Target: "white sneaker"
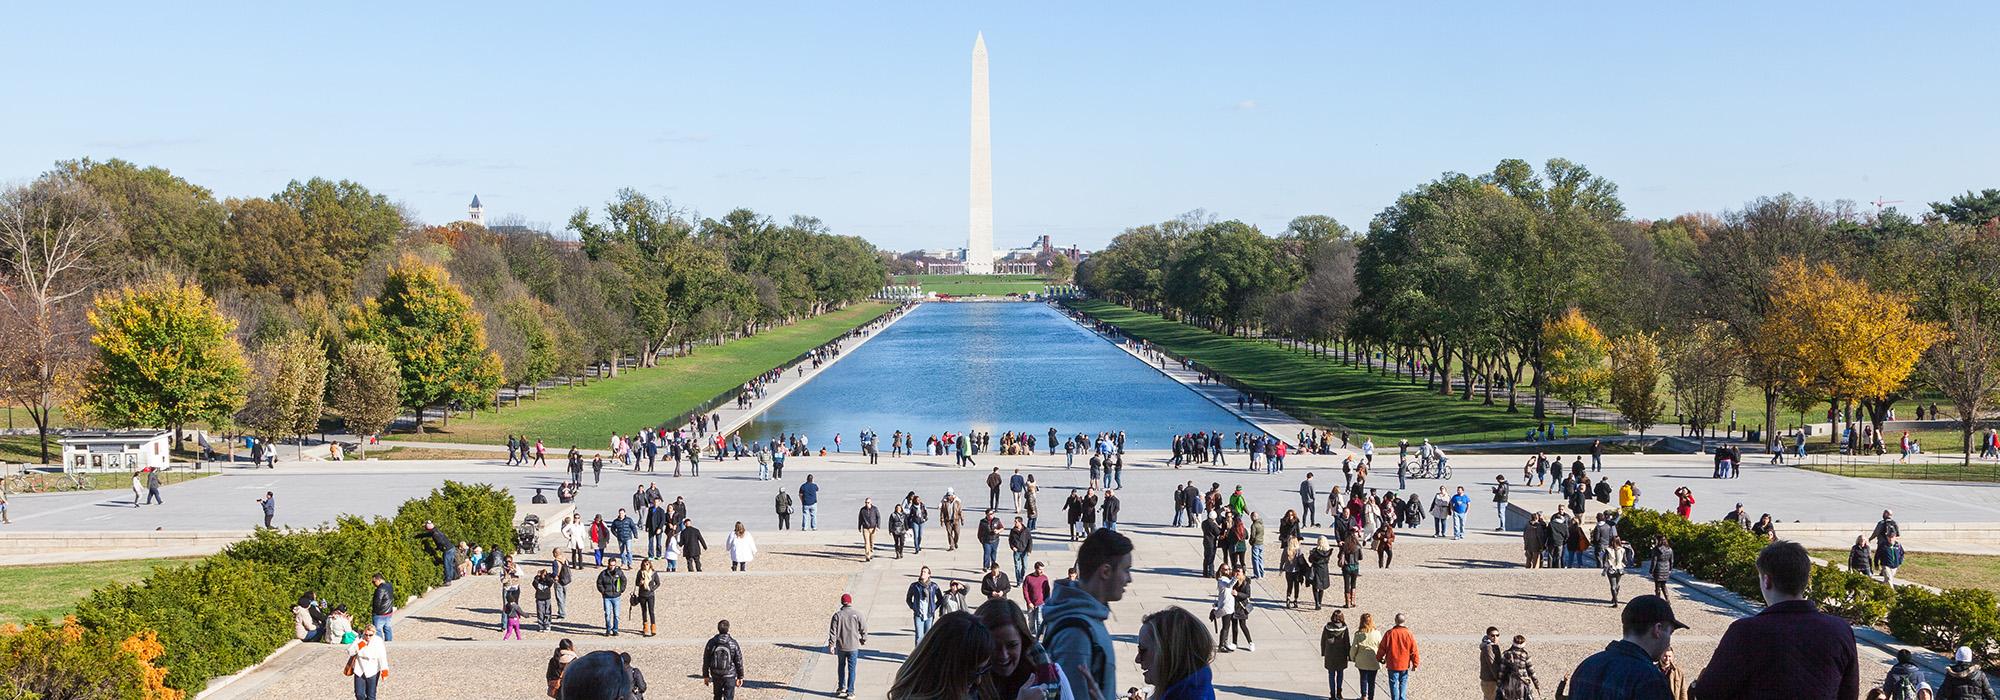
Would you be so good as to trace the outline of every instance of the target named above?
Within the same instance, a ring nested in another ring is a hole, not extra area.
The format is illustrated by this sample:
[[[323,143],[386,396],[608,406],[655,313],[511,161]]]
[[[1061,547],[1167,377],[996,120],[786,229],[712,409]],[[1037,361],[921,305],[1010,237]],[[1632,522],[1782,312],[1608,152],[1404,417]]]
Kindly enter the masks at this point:
[[[1251,652],[1254,652],[1255,650],[1254,642],[1244,644],[1243,650]]]

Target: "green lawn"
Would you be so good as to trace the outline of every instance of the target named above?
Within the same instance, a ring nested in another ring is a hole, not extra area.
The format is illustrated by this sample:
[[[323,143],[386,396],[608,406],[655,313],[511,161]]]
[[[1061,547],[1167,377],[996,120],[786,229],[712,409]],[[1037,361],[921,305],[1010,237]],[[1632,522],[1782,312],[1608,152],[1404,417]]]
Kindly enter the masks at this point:
[[[2000,595],[2000,556],[1922,552],[1906,552],[1903,566],[1897,570],[1897,582],[1908,581],[1940,588],[1967,588],[1988,590]],[[1848,550],[1816,550],[1810,550],[1813,556],[1843,565],[1848,559]]]
[[[449,426],[429,428],[423,435],[397,434],[386,439],[493,444],[503,444],[510,433],[544,440],[552,454],[576,445],[589,449],[602,448],[612,432],[628,432],[672,418],[744,382],[895,308],[891,304],[865,303],[713,347],[700,347],[693,355],[662,359],[657,367],[623,370],[618,378],[546,392],[542,398],[523,400],[519,405],[450,420]]]
[[[1151,341],[1175,353],[1193,359],[1275,399],[1287,411],[1308,422],[1348,427],[1356,444],[1365,436],[1374,436],[1378,443],[1404,438],[1414,442],[1427,437],[1436,442],[1469,442],[1519,439],[1535,423],[1526,405],[1520,413],[1507,413],[1503,406],[1487,407],[1478,400],[1464,401],[1426,391],[1423,387],[1265,341],[1226,336],[1098,300],[1071,301],[1071,306],[1124,329],[1127,334]],[[1613,426],[1585,421],[1570,429],[1571,436],[1613,434]]]
[[[1036,275],[900,275],[894,277],[891,284],[920,284],[925,292],[956,296],[1003,296],[1010,293],[1042,293],[1047,283],[1043,277]]]
[[[0,567],[0,623],[21,623],[40,618],[56,619],[68,613],[76,603],[95,589],[115,583],[128,583],[144,577],[157,566],[185,564],[195,559],[138,559],[117,561]]]
[[[1894,464],[1892,458],[1886,458],[1880,463],[1871,462],[1843,463],[1837,462],[1816,464],[1809,459],[1801,468],[1849,477],[1866,478],[1955,481],[1992,483],[2000,482],[2000,465],[1992,460],[1973,459],[1968,466],[1957,460],[1937,460],[1913,457],[1910,464]]]

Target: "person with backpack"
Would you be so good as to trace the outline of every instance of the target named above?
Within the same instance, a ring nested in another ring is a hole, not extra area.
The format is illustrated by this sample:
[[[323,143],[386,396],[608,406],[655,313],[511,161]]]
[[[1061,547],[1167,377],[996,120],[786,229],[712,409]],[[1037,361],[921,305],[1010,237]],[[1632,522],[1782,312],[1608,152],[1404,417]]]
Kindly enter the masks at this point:
[[[1114,530],[1098,530],[1091,533],[1079,547],[1076,562],[1077,579],[1057,581],[1045,609],[1046,622],[1042,640],[1052,662],[1076,685],[1095,684],[1098,698],[1118,698],[1116,672],[1118,663],[1111,656],[1112,640],[1105,626],[1110,604],[1122,599],[1131,580],[1132,546],[1130,539]]]
[[[1940,700],[1996,700],[1996,695],[1987,678],[1984,670],[1973,662],[1973,653],[1969,647],[1961,646],[1955,650],[1952,664],[1947,668],[1936,696]]]
[[[1500,655],[1497,671],[1497,693],[1494,700],[1533,700],[1540,692],[1538,679],[1534,675],[1530,655],[1525,646],[1527,640],[1524,635],[1514,635],[1512,646]]]
[[[705,644],[701,674],[703,683],[713,688],[713,700],[734,700],[736,688],[742,687],[746,673],[739,644],[729,635],[730,625],[727,619],[717,622],[717,633]]]
[[[1915,665],[1911,651],[1907,648],[1897,650],[1895,663],[1887,673],[1880,687],[1886,691],[1890,700],[1917,700],[1918,689],[1924,682],[1922,671]]]

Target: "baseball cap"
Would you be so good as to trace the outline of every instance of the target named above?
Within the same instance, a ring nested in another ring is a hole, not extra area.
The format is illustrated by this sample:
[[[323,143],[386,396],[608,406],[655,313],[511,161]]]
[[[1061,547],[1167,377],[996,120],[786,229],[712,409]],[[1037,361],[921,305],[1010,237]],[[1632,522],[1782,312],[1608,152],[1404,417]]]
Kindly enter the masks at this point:
[[[841,602],[844,606],[852,603],[852,598],[851,594],[843,594],[841,597]]]
[[[1621,615],[1622,623],[1627,626],[1643,624],[1669,623],[1676,629],[1685,629],[1689,627],[1676,619],[1669,603],[1664,599],[1654,595],[1643,595],[1634,598],[1627,603]]]

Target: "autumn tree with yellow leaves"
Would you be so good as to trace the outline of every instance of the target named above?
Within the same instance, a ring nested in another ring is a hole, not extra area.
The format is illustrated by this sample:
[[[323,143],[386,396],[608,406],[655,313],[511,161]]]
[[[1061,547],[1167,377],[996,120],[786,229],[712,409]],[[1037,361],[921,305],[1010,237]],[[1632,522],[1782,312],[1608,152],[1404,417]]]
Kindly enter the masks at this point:
[[[1827,264],[1810,265],[1788,257],[1775,266],[1768,287],[1770,302],[1758,334],[1749,345],[1750,360],[1757,372],[1776,379],[1787,391],[1858,402],[1867,409],[1878,432],[1888,407],[1904,388],[1925,351],[1945,335],[1941,325],[1914,319],[1907,296],[1873,290],[1866,282],[1848,278]]]
[[[1576,425],[1578,405],[1593,401],[1607,385],[1610,379],[1610,372],[1606,365],[1610,347],[1605,335],[1579,309],[1571,308],[1557,318],[1544,324],[1542,338],[1541,381],[1550,395],[1570,404],[1571,425]]]

